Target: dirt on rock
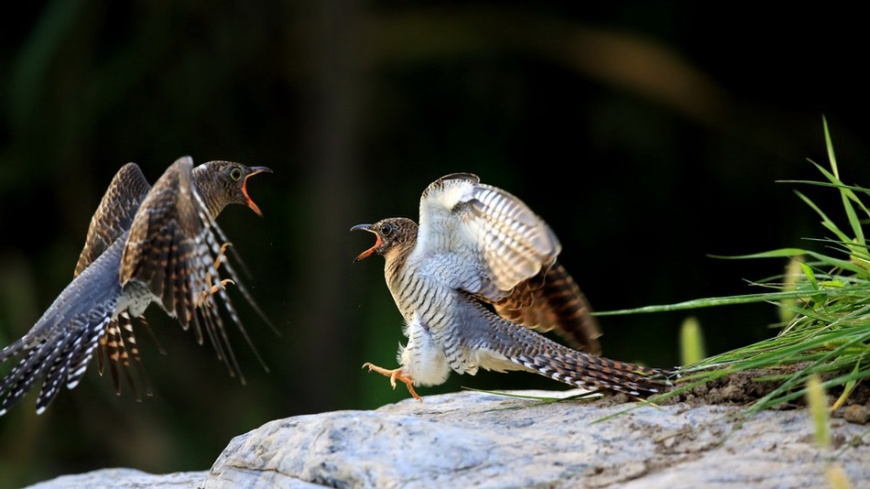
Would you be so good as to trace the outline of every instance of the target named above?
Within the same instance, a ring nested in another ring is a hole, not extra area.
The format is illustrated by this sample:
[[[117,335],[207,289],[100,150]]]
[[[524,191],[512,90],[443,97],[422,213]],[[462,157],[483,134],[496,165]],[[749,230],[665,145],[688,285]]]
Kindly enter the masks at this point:
[[[752,369],[734,372],[699,384],[683,390],[678,382],[674,387],[673,394],[665,394],[656,401],[664,404],[683,402],[693,406],[727,404],[748,406],[762,399],[779,388],[783,377],[795,372],[804,366],[799,364],[775,368]],[[850,422],[864,424],[870,421],[870,386],[860,382],[832,415],[836,417],[841,417]],[[805,406],[807,400],[802,396],[798,396],[786,402],[775,405],[771,409],[792,409]],[[827,391],[828,405],[834,405],[843,392],[842,387]]]

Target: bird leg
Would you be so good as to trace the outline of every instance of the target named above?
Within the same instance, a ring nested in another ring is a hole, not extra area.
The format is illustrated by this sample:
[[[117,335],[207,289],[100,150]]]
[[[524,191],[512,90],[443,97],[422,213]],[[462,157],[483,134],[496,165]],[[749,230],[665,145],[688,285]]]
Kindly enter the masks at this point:
[[[212,285],[208,292],[203,292],[202,296],[203,300],[208,294],[214,294],[223,289],[225,290],[227,284],[236,284],[232,279],[222,279],[219,284]],[[225,255],[225,249],[231,245],[231,242],[226,242],[221,245],[218,254],[214,261],[213,268],[214,270],[218,270]],[[210,273],[206,275],[208,282],[211,282],[211,275]]]
[[[422,397],[417,394],[413,386],[413,381],[409,376],[402,374],[401,368],[398,368],[390,370],[375,365],[367,361],[363,366],[363,368],[368,368],[370,373],[373,371],[382,375],[389,377],[392,388],[396,389],[396,379],[404,383],[413,397],[422,403]]]

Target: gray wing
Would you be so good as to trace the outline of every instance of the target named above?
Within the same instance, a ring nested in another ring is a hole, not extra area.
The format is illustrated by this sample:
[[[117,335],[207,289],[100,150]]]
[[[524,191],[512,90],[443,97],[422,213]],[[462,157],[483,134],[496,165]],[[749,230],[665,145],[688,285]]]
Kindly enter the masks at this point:
[[[600,329],[587,300],[567,271],[556,261],[562,247],[551,228],[521,200],[502,189],[481,183],[475,174],[459,173],[445,176],[434,182],[425,190],[421,199],[417,249],[409,259],[420,260],[427,272],[443,278],[450,287],[466,291],[479,300],[492,304],[498,315],[515,323],[542,332],[555,331],[575,348],[594,354],[600,353]]]
[[[548,225],[521,200],[502,189],[481,183],[476,174],[458,173],[445,176],[430,184],[421,197],[418,243],[410,259],[426,259],[435,267],[446,267],[452,271],[449,285],[481,296],[490,301],[497,301],[508,295],[519,283],[534,277],[554,263],[561,249],[559,241]]]

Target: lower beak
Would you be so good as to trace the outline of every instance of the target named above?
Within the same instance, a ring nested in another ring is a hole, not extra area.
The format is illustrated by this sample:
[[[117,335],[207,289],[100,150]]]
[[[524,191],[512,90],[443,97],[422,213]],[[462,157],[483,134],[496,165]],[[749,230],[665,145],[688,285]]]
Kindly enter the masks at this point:
[[[257,214],[262,217],[262,212],[256,204],[250,197],[246,188],[247,180],[251,177],[260,173],[272,173],[272,170],[270,168],[263,166],[257,166],[253,167],[249,167],[250,171],[245,177],[245,181],[242,187],[242,191],[246,198],[248,207]]]
[[[373,254],[377,248],[381,245],[381,241],[380,237],[377,233],[372,230],[371,224],[358,224],[349,229],[352,231],[362,230],[372,232],[377,238],[374,246],[364,251],[357,256],[353,261],[356,262],[366,258]]]

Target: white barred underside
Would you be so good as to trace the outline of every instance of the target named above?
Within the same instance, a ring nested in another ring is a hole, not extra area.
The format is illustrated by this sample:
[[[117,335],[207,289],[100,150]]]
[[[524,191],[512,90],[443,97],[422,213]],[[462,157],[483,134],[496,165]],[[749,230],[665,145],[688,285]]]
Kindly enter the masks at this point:
[[[434,342],[430,333],[417,319],[406,323],[404,332],[408,339],[407,346],[400,346],[397,359],[404,373],[413,379],[415,385],[429,386],[442,384],[446,381],[450,374],[451,369],[441,347]]]

